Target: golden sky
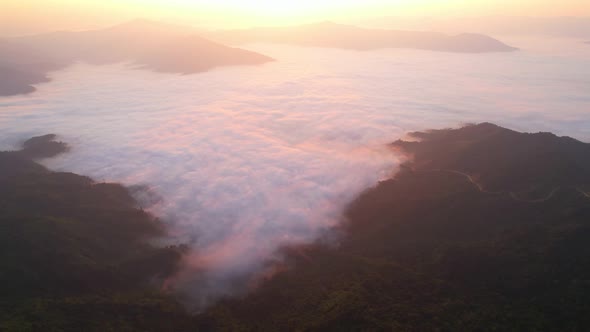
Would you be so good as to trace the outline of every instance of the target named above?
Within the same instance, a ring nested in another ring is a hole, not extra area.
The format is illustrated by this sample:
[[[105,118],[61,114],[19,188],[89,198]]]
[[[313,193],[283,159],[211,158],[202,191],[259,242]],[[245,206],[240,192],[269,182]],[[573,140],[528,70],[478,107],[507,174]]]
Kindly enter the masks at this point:
[[[476,16],[590,16],[590,0],[395,0],[298,0],[292,1],[270,0],[67,0],[0,0],[0,34],[13,34],[60,29],[83,29],[103,26],[135,18],[147,18],[205,27],[226,28],[299,24],[325,20],[346,21],[364,18],[390,16],[455,17]]]

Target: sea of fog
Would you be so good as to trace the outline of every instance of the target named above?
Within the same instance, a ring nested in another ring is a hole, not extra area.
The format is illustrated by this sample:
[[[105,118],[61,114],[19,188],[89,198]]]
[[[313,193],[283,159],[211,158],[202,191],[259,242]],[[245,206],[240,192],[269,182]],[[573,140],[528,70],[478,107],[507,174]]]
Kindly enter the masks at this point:
[[[74,147],[70,153],[43,162],[51,168],[88,175],[99,181],[114,181],[147,188],[137,194],[143,205],[170,225],[173,241],[189,243],[192,249],[184,270],[175,281],[201,304],[244,287],[246,281],[272,259],[279,259],[277,249],[286,244],[314,241],[340,220],[345,206],[361,192],[392,174],[401,160],[385,146],[409,131],[487,121],[524,131],[550,131],[590,142],[590,46],[574,40],[522,41],[512,44],[523,48],[521,52],[492,54],[459,54],[406,50],[384,50],[367,52],[274,45],[251,45],[247,48],[275,57],[277,61],[263,66],[222,68],[196,75],[177,75],[135,70],[124,64],[104,66],[77,65],[52,74],[53,82],[38,85],[38,91],[30,95],[0,98],[0,149],[14,149],[28,137],[54,132]]]

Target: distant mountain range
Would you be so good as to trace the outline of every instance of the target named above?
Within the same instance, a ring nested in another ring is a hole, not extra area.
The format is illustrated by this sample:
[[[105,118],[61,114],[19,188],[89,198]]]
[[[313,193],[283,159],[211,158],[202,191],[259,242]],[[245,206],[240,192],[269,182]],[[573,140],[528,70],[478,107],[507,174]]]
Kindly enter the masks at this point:
[[[105,29],[79,32],[56,32],[48,34],[19,38],[15,40],[24,45],[35,48],[51,57],[68,61],[83,61],[95,64],[99,64],[128,61],[138,66],[158,71],[184,73],[192,73],[205,71],[218,66],[260,64],[273,60],[269,57],[253,52],[229,47],[201,37],[190,29],[143,20],[137,20]]]
[[[390,48],[403,48],[466,53],[503,52],[515,51],[516,49],[488,36],[477,34],[461,34],[452,36],[434,32],[409,31],[378,29],[367,29],[349,25],[338,24],[330,22],[288,27],[270,27],[239,30],[224,30],[208,33],[209,38],[230,44],[242,44],[256,42],[291,44],[311,46],[363,50],[368,50]]]
[[[456,33],[464,31],[487,34],[495,36],[509,35],[563,37],[589,39],[590,35],[590,17],[522,17],[500,16],[484,17],[445,18],[423,17],[384,17],[350,21],[352,24],[369,27],[391,29],[428,30],[450,33]]]
[[[62,67],[64,65],[47,56],[42,56],[40,52],[15,42],[0,39],[0,96],[33,92],[35,89],[32,84],[49,81],[46,75],[48,71]]]
[[[3,75],[0,81],[0,95],[12,95],[34,91],[32,84],[47,81],[46,73],[51,70],[61,68],[78,61],[96,64],[103,64],[123,62],[129,62],[138,67],[157,71],[179,73],[194,73],[206,71],[216,67],[238,65],[254,65],[261,64],[274,60],[267,56],[242,49],[229,47],[198,36],[193,30],[166,24],[161,24],[143,20],[138,20],[104,29],[76,32],[58,32],[10,39],[9,41],[0,41],[0,71]]]
[[[268,56],[238,48],[229,47],[219,43],[240,44],[256,42],[277,43],[362,50],[389,48],[405,48],[464,53],[508,52],[516,49],[488,36],[476,34],[462,34],[451,36],[440,33],[368,29],[328,22],[294,27],[272,28],[259,28],[240,30],[205,31],[181,26],[143,20],[137,20],[104,29],[84,31],[62,31],[38,35],[12,38],[0,41],[0,96],[28,93],[34,91],[34,84],[48,81],[47,73],[78,61],[97,64],[128,62],[137,67],[157,71],[188,74],[201,72],[223,66],[262,64],[274,60]]]

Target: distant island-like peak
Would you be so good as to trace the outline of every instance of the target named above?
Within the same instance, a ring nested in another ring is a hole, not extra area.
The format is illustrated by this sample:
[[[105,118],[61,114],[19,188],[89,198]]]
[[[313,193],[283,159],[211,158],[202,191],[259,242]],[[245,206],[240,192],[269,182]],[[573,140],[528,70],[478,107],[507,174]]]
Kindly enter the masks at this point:
[[[384,29],[371,29],[326,21],[324,22],[286,27],[267,27],[237,30],[222,30],[209,33],[208,36],[212,39],[231,44],[241,44],[255,42],[261,42],[291,44],[310,46],[362,50],[368,50],[388,48],[402,48],[463,53],[507,52],[518,50],[489,36],[478,34],[461,34],[453,36],[434,32],[390,30]]]
[[[269,57],[255,52],[233,47],[229,47],[200,36],[197,30],[192,28],[140,19],[102,29],[83,31],[64,31],[0,40],[0,96],[4,96],[28,93],[34,91],[34,84],[48,81],[47,72],[62,68],[77,61],[81,61],[93,64],[102,64],[130,62],[141,68],[164,72],[189,74],[203,72],[218,67],[244,65],[260,65],[274,60]]]

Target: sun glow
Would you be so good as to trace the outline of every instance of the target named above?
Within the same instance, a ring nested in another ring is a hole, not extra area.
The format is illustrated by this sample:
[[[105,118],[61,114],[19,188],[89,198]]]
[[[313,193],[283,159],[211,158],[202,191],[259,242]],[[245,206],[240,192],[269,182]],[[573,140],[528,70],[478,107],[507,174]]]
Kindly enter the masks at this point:
[[[0,0],[0,35],[5,34],[58,30],[98,28],[137,18],[144,18],[209,28],[243,28],[257,26],[267,26],[294,25],[329,20],[340,22],[348,22],[381,17],[434,17],[438,18],[453,17],[505,16],[590,16],[590,2],[586,0],[563,0],[556,8],[554,0],[523,0],[519,1],[507,0],[83,0]]]
[[[211,17],[222,17],[231,23],[251,22],[250,25],[266,25],[270,24],[293,23],[299,20],[318,20],[345,15],[373,8],[378,5],[382,5],[385,1],[379,0],[367,0],[363,1],[353,0],[303,0],[291,1],[269,0],[146,0],[143,4],[149,3],[152,8],[159,10],[175,8],[184,10],[188,13],[209,15]],[[399,3],[400,0],[387,1],[390,5],[394,3]]]
[[[342,1],[330,0],[321,2],[308,0],[290,1],[262,0],[247,1],[239,0],[194,1],[188,0],[175,0],[174,3],[183,6],[199,5],[233,11],[241,11],[247,13],[256,13],[266,15],[283,15],[287,16],[294,15],[302,15],[331,7],[333,8],[343,5]]]
[[[150,0],[142,2],[151,3],[160,6],[169,6],[203,8],[231,11],[238,11],[246,13],[264,15],[286,15],[284,16],[311,14],[329,10],[340,11],[345,8],[362,7],[378,3],[399,3],[399,0],[390,1],[372,0],[359,1],[357,0],[321,0],[323,1],[311,0],[283,1],[276,0]]]

